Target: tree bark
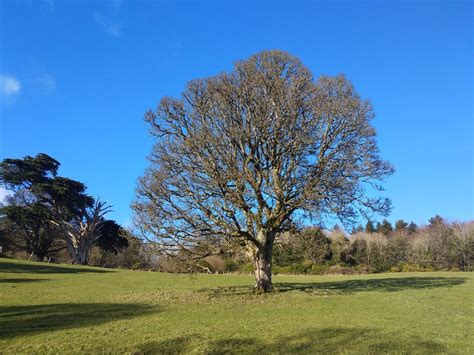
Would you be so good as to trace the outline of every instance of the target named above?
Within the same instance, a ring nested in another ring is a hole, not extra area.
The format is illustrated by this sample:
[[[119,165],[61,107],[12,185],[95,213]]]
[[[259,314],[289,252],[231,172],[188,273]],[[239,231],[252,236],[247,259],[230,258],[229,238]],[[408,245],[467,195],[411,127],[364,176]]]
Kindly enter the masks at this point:
[[[39,261],[44,261],[45,257],[46,257],[46,253],[42,252],[37,252],[35,253],[34,254],[35,258]]]
[[[257,248],[256,253],[254,253],[254,266],[256,282],[254,292],[258,294],[271,292],[273,291],[272,278],[272,258],[273,242],[267,242],[264,246]]]
[[[73,243],[72,241],[68,240],[68,249],[70,254],[72,258],[72,262],[73,264],[82,265],[87,265],[88,263],[88,258],[90,253],[91,247],[90,248],[87,242],[86,245],[82,245],[79,243]]]

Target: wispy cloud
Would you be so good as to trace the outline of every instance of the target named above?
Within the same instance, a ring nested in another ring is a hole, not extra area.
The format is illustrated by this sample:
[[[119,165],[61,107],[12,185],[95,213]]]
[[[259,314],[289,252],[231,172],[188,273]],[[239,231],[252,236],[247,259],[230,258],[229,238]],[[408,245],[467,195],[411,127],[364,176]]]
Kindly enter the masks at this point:
[[[94,19],[96,22],[105,32],[114,37],[119,37],[121,33],[122,27],[120,23],[116,20],[106,16],[102,14],[95,10],[94,15]]]
[[[6,190],[5,188],[1,187],[0,188],[0,202],[3,202],[6,197],[10,195],[12,195],[12,191]]]
[[[52,75],[48,73],[45,73],[40,76],[38,76],[35,80],[39,85],[41,88],[42,92],[46,95],[52,95],[56,90],[56,81],[53,75]]]
[[[1,96],[8,97],[12,97],[17,95],[21,92],[22,86],[19,80],[16,78],[12,76],[8,75],[0,75],[0,92]]]
[[[16,78],[10,75],[4,75],[0,74],[0,103],[9,104],[14,103],[20,94],[22,89],[22,85],[20,81]]]

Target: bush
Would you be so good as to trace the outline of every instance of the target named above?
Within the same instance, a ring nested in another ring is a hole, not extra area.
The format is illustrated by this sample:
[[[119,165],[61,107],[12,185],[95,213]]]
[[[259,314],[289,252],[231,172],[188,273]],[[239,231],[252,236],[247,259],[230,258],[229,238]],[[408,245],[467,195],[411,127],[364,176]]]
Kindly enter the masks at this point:
[[[230,258],[225,258],[224,261],[224,270],[227,272],[234,272],[238,270],[239,268],[239,263],[236,261]]]
[[[299,263],[295,264],[289,265],[289,269],[291,274],[301,274],[306,272],[307,268],[307,266],[303,263]]]
[[[356,274],[360,273],[355,268],[347,267],[339,265],[335,265],[327,268],[327,270],[323,273],[326,275],[348,275]]]
[[[301,263],[297,263],[289,265],[281,266],[276,264],[273,268],[273,272],[276,274],[300,274],[311,273],[311,269],[313,265],[313,263],[312,262],[307,260]]]
[[[241,272],[244,273],[248,274],[249,273],[253,273],[254,271],[254,267],[253,263],[245,263],[247,264],[243,264],[241,268]]]
[[[223,272],[225,269],[225,262],[221,257],[214,255],[210,255],[202,260],[206,261],[209,266],[209,269],[213,272]]]
[[[398,266],[392,266],[389,270],[389,272],[393,273],[400,272],[403,270]]]
[[[311,268],[307,271],[311,274],[316,275],[323,275],[329,267],[329,265],[325,264],[315,264],[311,266]]]
[[[405,264],[404,266],[403,264],[402,272],[418,272],[429,271],[433,271],[433,268],[429,267],[426,267],[414,264]]]

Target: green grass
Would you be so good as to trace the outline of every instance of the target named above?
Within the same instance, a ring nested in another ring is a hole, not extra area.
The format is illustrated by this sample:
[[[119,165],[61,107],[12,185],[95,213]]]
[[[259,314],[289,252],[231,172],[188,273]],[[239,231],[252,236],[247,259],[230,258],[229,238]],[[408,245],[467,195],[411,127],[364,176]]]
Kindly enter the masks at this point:
[[[287,353],[291,352],[312,353],[473,353],[474,277],[472,273],[407,273],[352,276],[276,276],[274,280],[277,291],[270,295],[256,296],[251,293],[253,281],[251,276],[225,275],[181,275],[57,265],[0,259],[0,353],[160,353],[189,352],[212,353]]]

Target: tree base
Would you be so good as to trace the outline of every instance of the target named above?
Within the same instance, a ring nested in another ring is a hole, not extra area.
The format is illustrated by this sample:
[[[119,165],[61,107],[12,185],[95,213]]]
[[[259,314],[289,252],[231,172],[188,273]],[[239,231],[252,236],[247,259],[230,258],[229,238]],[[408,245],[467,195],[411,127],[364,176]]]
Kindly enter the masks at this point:
[[[272,287],[266,289],[260,286],[255,286],[253,290],[253,293],[257,295],[259,295],[267,293],[272,293],[274,291]]]

